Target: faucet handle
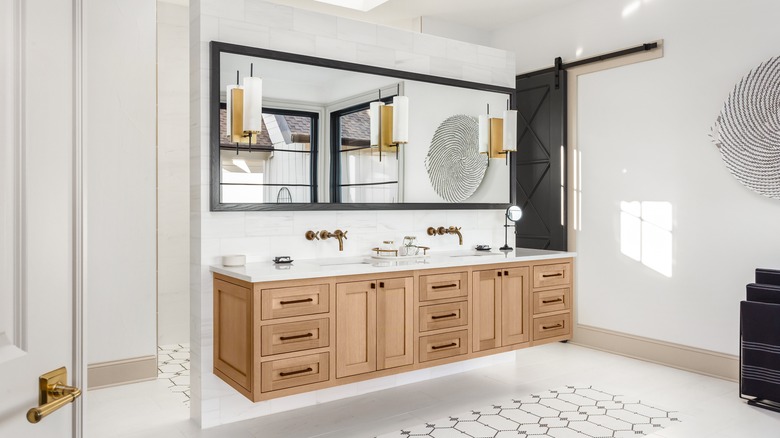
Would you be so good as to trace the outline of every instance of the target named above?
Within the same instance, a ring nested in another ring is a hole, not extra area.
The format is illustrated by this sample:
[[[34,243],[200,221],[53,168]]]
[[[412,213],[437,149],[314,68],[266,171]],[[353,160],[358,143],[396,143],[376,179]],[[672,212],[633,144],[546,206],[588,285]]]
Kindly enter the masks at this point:
[[[347,235],[348,231],[343,231],[342,236],[344,240],[347,240]]]
[[[447,230],[445,227],[441,226],[439,228],[438,226],[437,233],[440,235],[442,235],[446,234]]]
[[[321,230],[319,233],[319,237],[323,240],[327,240],[330,236],[330,233],[326,230]]]
[[[310,241],[316,240],[320,240],[320,239],[317,232],[309,230],[305,234],[306,239]]]

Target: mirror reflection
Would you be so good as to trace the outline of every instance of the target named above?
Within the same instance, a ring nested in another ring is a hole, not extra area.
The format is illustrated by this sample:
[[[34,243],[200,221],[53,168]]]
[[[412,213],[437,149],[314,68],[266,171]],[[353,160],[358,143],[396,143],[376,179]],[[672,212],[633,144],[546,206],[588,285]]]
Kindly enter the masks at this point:
[[[218,203],[238,206],[231,209],[247,209],[243,205],[295,204],[447,204],[446,200],[435,190],[425,164],[434,134],[443,122],[454,115],[463,114],[475,119],[489,105],[501,109],[506,106],[508,95],[504,93],[430,83],[224,52],[219,52],[219,140],[218,173],[211,196],[219,196]],[[510,198],[509,180],[510,168],[503,158],[492,162],[475,192],[464,203],[487,204],[507,204]],[[454,166],[448,177],[456,179],[462,177]]]

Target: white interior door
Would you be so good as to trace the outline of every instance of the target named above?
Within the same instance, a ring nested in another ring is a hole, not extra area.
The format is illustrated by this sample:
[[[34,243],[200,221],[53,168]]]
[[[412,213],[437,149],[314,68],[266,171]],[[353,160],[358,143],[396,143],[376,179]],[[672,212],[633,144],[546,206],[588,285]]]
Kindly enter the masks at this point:
[[[80,311],[80,302],[73,299],[80,288],[78,261],[81,236],[73,231],[79,229],[80,189],[76,183],[79,172],[75,158],[79,120],[73,104],[79,92],[74,81],[74,59],[78,60],[78,17],[79,0],[5,0],[0,3],[0,151],[0,297],[0,437],[79,437],[80,399],[33,424],[26,419],[28,409],[38,406],[38,376],[65,365],[68,372],[67,385],[82,386],[80,363],[80,330],[74,322],[74,309]]]

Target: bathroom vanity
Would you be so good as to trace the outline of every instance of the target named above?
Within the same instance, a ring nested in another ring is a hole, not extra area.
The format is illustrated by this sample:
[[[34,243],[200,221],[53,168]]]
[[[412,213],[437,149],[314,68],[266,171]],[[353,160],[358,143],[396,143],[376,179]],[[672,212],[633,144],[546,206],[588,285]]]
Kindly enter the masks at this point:
[[[214,373],[252,401],[260,401],[558,341],[568,340],[571,336],[573,293],[572,280],[574,253],[524,249],[506,253],[461,252],[437,255],[412,261],[394,261],[359,258],[348,258],[296,261],[291,265],[256,263],[237,268],[212,266],[214,307]]]

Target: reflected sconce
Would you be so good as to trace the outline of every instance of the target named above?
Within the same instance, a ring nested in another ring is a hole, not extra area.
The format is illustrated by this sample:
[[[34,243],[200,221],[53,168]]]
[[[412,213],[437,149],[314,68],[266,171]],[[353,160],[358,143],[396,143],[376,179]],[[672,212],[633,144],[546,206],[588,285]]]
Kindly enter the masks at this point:
[[[494,118],[490,117],[489,103],[487,106],[487,113],[479,116],[478,121],[479,152],[488,155],[488,158],[497,158],[501,155],[505,155],[508,163],[509,152],[517,152],[517,111],[509,109],[509,101],[507,101],[507,108],[503,113],[503,118]]]
[[[370,127],[370,143],[371,147],[376,147],[379,151],[379,160],[381,161],[383,148],[399,147],[399,145],[408,143],[409,139],[409,100],[407,96],[396,95],[393,99],[393,104],[387,105],[381,101],[381,88],[379,91],[379,101],[371,102],[369,107]],[[397,94],[400,94],[400,86],[399,84]]]
[[[262,128],[262,79],[253,75],[253,63],[250,68],[250,76],[244,78],[242,87],[239,82],[239,72],[237,71],[235,85],[228,85],[226,90],[227,94],[226,115],[227,138],[231,142],[236,143],[237,153],[239,144],[248,144],[251,152],[252,139],[254,136],[256,144]]]

